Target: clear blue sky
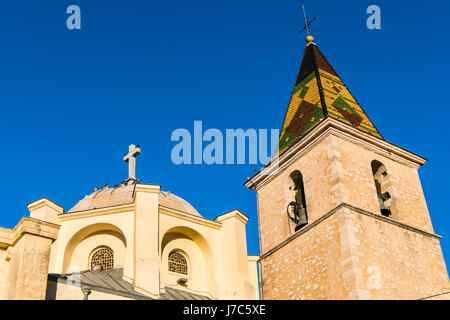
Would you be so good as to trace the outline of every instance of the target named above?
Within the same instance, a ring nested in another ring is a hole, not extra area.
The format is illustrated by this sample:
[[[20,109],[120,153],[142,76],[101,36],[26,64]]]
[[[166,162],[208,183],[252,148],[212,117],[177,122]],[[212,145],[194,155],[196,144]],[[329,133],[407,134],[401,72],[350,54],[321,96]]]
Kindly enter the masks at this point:
[[[13,227],[22,216],[28,214],[26,204],[45,195],[68,210],[84,195],[105,184],[116,184],[127,177],[127,166],[121,159],[130,143],[140,143],[143,153],[138,157],[137,174],[141,181],[156,183],[191,202],[205,217],[212,218],[237,207],[251,218],[247,228],[249,253],[259,253],[256,213],[256,194],[241,185],[257,166],[249,165],[219,166],[175,166],[170,159],[172,131],[177,128],[192,128],[194,120],[202,120],[204,128],[277,128],[281,126],[303,52],[305,35],[296,34],[303,25],[299,1],[234,0],[148,1],[53,0],[31,1],[16,0],[0,2],[0,101],[1,107],[0,126],[2,155],[0,165],[3,170],[0,192],[2,199],[0,226]],[[450,259],[450,219],[448,213],[449,150],[448,107],[449,39],[447,25],[450,3],[442,1],[304,1],[311,17],[317,16],[311,30],[318,45],[387,140],[430,159],[419,172],[436,233],[443,235],[442,246],[449,265]],[[82,12],[82,31],[69,31],[66,27],[66,7],[71,4],[80,5]],[[366,7],[371,4],[380,5],[382,12],[382,31],[366,29]]]

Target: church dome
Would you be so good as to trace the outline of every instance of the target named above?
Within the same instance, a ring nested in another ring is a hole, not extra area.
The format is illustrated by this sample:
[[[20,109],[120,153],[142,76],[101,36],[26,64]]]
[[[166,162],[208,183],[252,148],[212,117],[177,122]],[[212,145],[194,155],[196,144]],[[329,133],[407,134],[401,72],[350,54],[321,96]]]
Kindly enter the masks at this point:
[[[70,213],[117,206],[133,203],[133,196],[136,182],[133,180],[121,183],[111,188],[107,184],[101,189],[95,189],[92,193],[87,195],[82,199],[72,208],[67,212]],[[188,202],[182,198],[173,194],[168,191],[160,191],[159,196],[159,203],[161,206],[176,210],[189,214],[201,217],[197,210]]]
[[[160,191],[159,198],[159,204],[162,206],[170,208],[176,210],[182,211],[182,212],[194,215],[201,217],[201,216],[195,208],[188,202],[182,198],[171,193],[172,192],[166,191]]]

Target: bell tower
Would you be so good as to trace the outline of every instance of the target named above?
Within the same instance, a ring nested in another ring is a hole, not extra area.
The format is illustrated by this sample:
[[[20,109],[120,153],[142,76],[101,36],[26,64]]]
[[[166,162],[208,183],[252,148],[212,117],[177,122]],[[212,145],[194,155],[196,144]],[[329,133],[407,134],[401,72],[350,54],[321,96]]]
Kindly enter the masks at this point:
[[[426,162],[424,158],[397,146],[385,140],[316,45],[312,36],[308,35],[305,51],[285,117],[280,136],[278,166],[267,166],[246,181],[245,186],[256,191],[260,234],[260,268],[261,298],[266,299],[403,299],[450,298],[449,280],[440,245],[440,236],[434,233],[417,170]]]

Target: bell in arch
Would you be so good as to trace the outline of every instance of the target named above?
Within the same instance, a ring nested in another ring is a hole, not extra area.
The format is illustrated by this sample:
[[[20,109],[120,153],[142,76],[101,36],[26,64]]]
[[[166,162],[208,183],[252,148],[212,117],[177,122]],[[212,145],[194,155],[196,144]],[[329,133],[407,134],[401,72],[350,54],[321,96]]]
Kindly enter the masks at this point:
[[[304,191],[303,178],[301,172],[296,170],[289,175],[292,181],[292,184],[289,188],[292,192],[295,200],[290,203],[287,208],[290,219],[296,224],[295,231],[299,230],[299,229],[308,224],[308,220],[306,206],[305,196]]]
[[[381,189],[381,185],[378,179],[379,178],[375,178],[375,174],[379,171],[382,164],[378,162],[376,163],[372,163],[372,167],[374,176],[374,180],[376,188],[380,209],[382,215],[387,217],[391,215],[391,211],[390,208],[385,205],[385,201],[389,199],[390,197],[389,193],[387,192],[386,191],[383,195]],[[382,177],[387,175],[385,171],[382,173]],[[373,166],[376,165],[375,167]]]
[[[295,231],[299,230],[299,229],[308,224],[307,216],[305,208],[301,205],[299,205],[296,201],[292,201],[288,206],[287,208],[287,212],[290,219],[296,224],[295,229]]]
[[[300,207],[298,211],[297,212],[297,224],[295,228],[295,231],[299,230],[299,229],[308,224],[306,213],[306,211],[304,207]]]
[[[384,216],[390,216],[391,212],[389,208],[385,206],[385,205],[384,201],[382,197],[377,198],[379,199],[380,208],[381,210],[381,214]]]
[[[382,215],[387,217],[391,215],[391,212],[390,208],[385,205],[385,200],[389,199],[390,197],[388,193],[385,193],[385,194],[378,196],[381,212]]]

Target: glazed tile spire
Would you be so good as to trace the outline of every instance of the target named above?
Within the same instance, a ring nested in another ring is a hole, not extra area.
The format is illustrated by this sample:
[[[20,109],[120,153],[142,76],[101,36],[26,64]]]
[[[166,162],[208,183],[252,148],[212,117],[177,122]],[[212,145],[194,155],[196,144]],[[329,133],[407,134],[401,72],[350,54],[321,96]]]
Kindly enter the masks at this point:
[[[306,39],[307,43],[300,69],[298,74],[285,117],[280,136],[279,145],[280,154],[284,152],[291,144],[305,135],[323,119],[329,116],[350,125],[374,136],[383,139],[380,134],[357,101],[352,95],[343,82],[320,51],[314,42],[314,37],[309,35]]]

